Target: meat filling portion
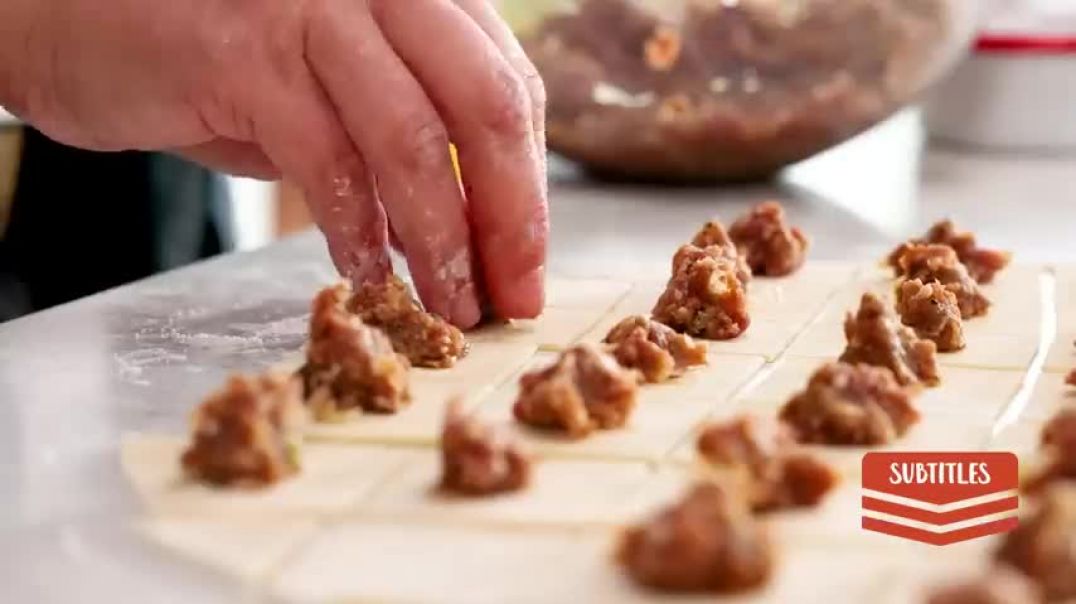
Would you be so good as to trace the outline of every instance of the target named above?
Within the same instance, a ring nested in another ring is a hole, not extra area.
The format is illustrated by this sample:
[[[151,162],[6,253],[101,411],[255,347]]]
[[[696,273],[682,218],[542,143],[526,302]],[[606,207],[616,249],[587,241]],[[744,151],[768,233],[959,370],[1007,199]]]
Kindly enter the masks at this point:
[[[910,392],[897,381],[888,369],[862,364],[830,363],[823,366],[812,375],[805,390],[794,395],[781,410],[780,419],[790,425],[798,442],[837,445],[865,445],[870,446],[886,444],[905,434],[911,426],[919,421],[920,415],[913,404]]]
[[[969,232],[959,232],[951,220],[943,220],[933,225],[923,237],[913,239],[895,249],[888,258],[889,264],[900,273],[901,269],[899,263],[900,258],[910,246],[928,244],[939,244],[951,247],[957,255],[960,262],[964,264],[970,276],[979,283],[986,284],[992,281],[997,273],[1010,263],[1012,255],[1008,252],[978,247],[975,235]]]
[[[181,458],[181,465],[186,475],[192,479],[217,486],[262,487],[276,483],[299,471],[298,447],[300,442],[303,413],[300,383],[288,376],[270,374],[256,377],[232,376],[223,388],[209,396],[193,414],[191,426],[191,442]]]
[[[1029,478],[1023,486],[1026,492],[1037,493],[1059,481],[1076,482],[1076,408],[1069,407],[1061,411],[1048,421],[1042,431],[1041,440],[1043,463]]]
[[[966,345],[961,314],[956,296],[939,283],[935,282],[925,284],[919,279],[903,280],[897,287],[896,308],[903,324],[912,328],[919,337],[933,341],[940,352],[951,352],[963,349]]]
[[[918,279],[924,283],[938,282],[955,295],[963,320],[987,314],[990,304],[979,286],[960,262],[952,248],[944,245],[914,245],[907,248],[901,256],[899,261],[900,273],[908,279]]]
[[[1014,570],[1003,566],[991,569],[988,574],[976,579],[944,586],[934,589],[927,600],[927,604],[1040,604],[1042,598],[1037,586],[1022,574]]]
[[[378,413],[395,413],[412,402],[409,387],[409,363],[406,357],[396,353],[389,338],[379,329],[365,324],[360,318],[350,313],[345,306],[351,292],[346,283],[321,291],[314,301],[306,363],[301,371],[307,405],[318,421],[333,421],[341,418],[346,412],[357,410]]]
[[[699,247],[688,245],[680,248],[674,259],[673,274],[652,312],[654,319],[682,333],[711,340],[726,340],[736,338],[746,330],[750,324],[747,303],[746,291],[742,282],[737,276],[734,264],[726,258],[716,258]]]
[[[774,277],[789,275],[799,269],[804,263],[810,245],[808,237],[798,228],[788,225],[783,207],[777,202],[769,201],[758,205],[745,216],[734,222],[729,231],[730,236],[754,273]]]
[[[817,505],[838,482],[838,476],[829,466],[809,453],[800,449],[786,426],[780,422],[768,421],[748,416],[741,416],[733,420],[708,426],[699,436],[697,446],[700,456],[711,465],[733,474],[733,479],[746,491],[749,505],[756,513],[794,507],[807,507]]]
[[[1076,369],[1074,369],[1067,375],[1065,383],[1069,385],[1076,386]]]
[[[935,386],[939,381],[936,359],[936,345],[931,340],[921,340],[911,329],[900,324],[878,296],[867,292],[862,298],[858,312],[847,316],[844,326],[847,345],[839,360],[851,364],[861,363],[888,368],[902,385],[916,384],[920,382]]]
[[[626,318],[611,329],[603,341],[609,345],[613,355],[622,366],[640,371],[647,382],[655,383],[662,382],[680,375],[690,367],[706,364],[707,350],[705,343],[695,341],[689,336],[678,333],[666,325],[642,316],[637,315]]]
[[[350,310],[358,315],[366,324],[383,329],[390,339],[395,350],[406,357],[414,366],[430,368],[450,368],[467,353],[467,344],[462,332],[439,316],[424,311],[412,295],[407,285],[398,277],[393,274],[386,282],[379,284],[366,284],[360,287],[348,304]]]
[[[465,415],[458,401],[452,401],[448,407],[441,440],[442,470],[441,488],[445,491],[468,496],[482,496],[520,490],[528,484],[531,474],[531,459],[527,452],[504,432]]]
[[[749,510],[737,499],[731,498],[718,484],[704,483],[696,486],[682,499],[643,524],[628,528],[622,536],[618,552],[618,559],[627,572],[637,583],[650,588],[670,592],[703,592],[724,593],[739,592],[759,587],[771,577],[775,563],[774,548],[765,527],[753,518]]]
[[[739,250],[722,223],[716,219],[707,222],[693,238],[691,245],[705,249],[707,253],[717,258],[725,258],[734,264],[737,276],[746,288],[753,275],[752,270],[746,258]]]
[[[538,428],[562,431],[575,438],[583,437],[597,429],[612,429],[624,426],[635,407],[638,388],[638,377],[634,371],[621,367],[613,357],[590,345],[578,345],[563,352],[551,366],[522,375],[520,382],[520,392],[513,408],[516,419],[522,423]]]
[[[1022,572],[1033,580],[1041,590],[1045,601],[1050,602],[1068,601],[1076,596],[1076,490],[1072,487],[1055,486],[1044,495],[1037,510],[1028,517],[1022,518],[1018,527],[1007,534],[996,554],[998,560]]]

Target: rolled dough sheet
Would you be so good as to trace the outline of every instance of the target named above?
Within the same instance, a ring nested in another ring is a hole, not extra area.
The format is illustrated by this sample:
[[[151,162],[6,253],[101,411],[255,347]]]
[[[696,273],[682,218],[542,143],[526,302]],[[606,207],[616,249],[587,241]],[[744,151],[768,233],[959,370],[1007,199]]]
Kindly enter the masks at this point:
[[[187,444],[183,438],[148,435],[131,435],[123,440],[121,457],[123,469],[134,489],[152,515],[172,519],[230,519],[250,517],[307,518],[343,513],[354,507],[378,485],[409,462],[422,457],[420,452],[382,447],[364,447],[306,443],[302,452],[302,471],[290,479],[266,489],[250,490],[214,488],[184,479],[178,460]]]
[[[938,354],[938,364],[944,366],[1001,369],[1024,369],[1029,366],[1039,346],[1042,316],[1042,300],[1038,267],[1020,267],[1010,276],[998,279],[1007,286],[994,284],[985,287],[987,296],[996,301],[988,316],[968,320],[964,324],[967,347],[959,352]],[[887,275],[881,278],[874,272],[874,277],[858,280],[833,298],[816,320],[798,335],[788,349],[788,355],[815,358],[836,358],[843,351],[846,342],[843,330],[844,317],[857,308],[863,293],[870,291],[882,296],[892,308],[895,300],[893,289],[894,281]],[[1009,291],[1008,287],[1025,287],[1016,296]]]
[[[1050,419],[1058,412],[1064,409],[1076,407],[1076,387],[1065,384],[1065,375],[1057,373],[1041,373],[1033,389],[1026,405],[1018,417],[1022,419],[1041,423]]]
[[[278,577],[273,593],[287,600],[299,602],[364,601],[423,603],[512,604],[559,602],[668,602],[669,596],[639,588],[630,581],[612,559],[617,536],[614,532],[517,531],[473,530],[443,525],[351,523],[326,530]],[[779,566],[772,581],[764,589],[735,596],[719,597],[721,602],[830,604],[834,602],[873,602],[888,579],[914,563],[912,557],[861,549],[791,546],[779,542]],[[713,594],[677,597],[678,602],[715,602]]]
[[[312,519],[270,520],[254,517],[238,519],[149,519],[140,522],[137,528],[142,535],[165,550],[248,585],[263,584],[282,563],[316,533],[318,524]]]
[[[1056,279],[1055,292],[1058,326],[1063,332],[1076,332],[1076,265],[1062,265],[1055,268]]]
[[[547,279],[546,290],[546,308],[582,309],[587,310],[609,310],[627,294],[631,287],[629,283],[609,280],[589,279],[569,279],[552,277]]]
[[[411,380],[413,403],[398,413],[390,415],[370,414],[356,414],[339,423],[310,423],[306,433],[309,439],[318,441],[402,444],[433,444],[439,439],[447,403],[453,396],[462,395],[465,408],[473,408],[522,368],[534,355],[536,348],[533,344],[507,344],[491,342],[475,342],[467,356],[460,360],[455,367],[443,370],[425,369],[413,369]]]
[[[1076,329],[1069,331],[1063,331],[1058,333],[1055,338],[1049,349],[1045,363],[1044,370],[1048,372],[1068,373],[1076,368]]]
[[[474,344],[495,342],[500,343],[529,344],[543,350],[562,350],[574,344],[608,312],[609,308],[573,308],[547,307],[539,318],[531,320],[515,320],[508,323],[484,326],[467,333],[468,341]]]
[[[772,359],[776,358],[822,309],[831,296],[860,270],[855,265],[823,264],[817,267],[807,266],[793,277],[778,279],[755,278],[748,289],[749,306],[752,324],[744,334],[733,340],[710,343],[712,350],[717,353],[760,355]],[[650,315],[654,305],[667,285],[664,281],[642,281],[634,283],[630,292],[601,320],[583,336],[582,341],[600,342],[614,325],[629,315]]]
[[[441,520],[453,523],[478,523],[486,525],[538,526],[547,525],[574,526],[613,526],[633,519],[630,497],[649,481],[653,473],[649,465],[642,463],[616,463],[580,460],[548,459],[536,461],[531,484],[525,490],[488,497],[462,497],[445,494],[435,489],[441,474],[440,457],[432,452],[420,462],[411,464],[385,484],[363,507],[364,511],[383,517],[390,517],[406,520],[414,519]]]
[[[921,412],[926,416],[936,411],[951,414],[959,414],[984,420],[990,420],[998,416],[1019,390],[1024,376],[1023,372],[1015,371],[976,369],[957,367],[943,367],[940,371],[942,382],[938,387],[924,389],[915,400]],[[819,359],[788,357],[766,368],[763,374],[739,395],[734,406],[738,409],[759,412],[775,412],[794,395],[805,388],[811,375],[826,361]]]
[[[516,422],[512,414],[512,407],[518,394],[518,379],[508,382],[478,408],[478,414],[487,421],[504,424],[517,436],[536,450],[549,455],[609,459],[652,460],[662,458],[687,435],[714,409],[720,406],[764,364],[760,357],[710,354],[709,366],[693,369],[677,379],[664,384],[641,386],[637,406],[627,426],[616,430],[598,431],[581,440],[572,440],[558,434],[531,429]]]

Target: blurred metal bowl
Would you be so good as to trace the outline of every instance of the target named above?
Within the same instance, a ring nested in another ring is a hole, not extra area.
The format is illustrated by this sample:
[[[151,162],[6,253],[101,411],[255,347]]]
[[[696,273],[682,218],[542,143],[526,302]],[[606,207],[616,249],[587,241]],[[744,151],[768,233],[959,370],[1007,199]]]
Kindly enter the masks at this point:
[[[870,127],[906,105],[942,76],[967,50],[983,11],[979,0],[501,0],[501,8],[545,79],[548,95],[548,138],[551,149],[579,162],[595,173],[622,178],[669,181],[758,179],[830,147]]]

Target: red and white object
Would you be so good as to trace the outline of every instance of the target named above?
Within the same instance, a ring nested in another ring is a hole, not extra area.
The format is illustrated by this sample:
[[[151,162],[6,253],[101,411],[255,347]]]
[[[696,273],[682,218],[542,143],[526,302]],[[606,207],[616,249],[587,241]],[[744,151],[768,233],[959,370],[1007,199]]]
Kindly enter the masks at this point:
[[[1008,0],[978,37],[973,55],[955,70],[951,77],[937,86],[927,104],[925,113],[928,129],[935,139],[988,148],[1076,153],[1076,0]]]

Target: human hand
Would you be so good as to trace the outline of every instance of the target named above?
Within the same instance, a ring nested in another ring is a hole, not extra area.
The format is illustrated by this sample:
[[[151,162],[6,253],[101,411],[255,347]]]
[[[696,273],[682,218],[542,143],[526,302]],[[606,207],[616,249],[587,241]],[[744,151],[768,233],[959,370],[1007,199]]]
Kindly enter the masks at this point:
[[[339,271],[359,281],[383,278],[390,269],[387,252],[390,228],[408,261],[419,294],[429,309],[466,328],[480,320],[481,283],[495,310],[505,318],[536,317],[543,305],[543,274],[548,226],[545,183],[544,94],[540,79],[513,36],[486,0],[200,0],[162,3],[149,0],[5,0],[0,3],[0,104],[65,144],[99,150],[170,150],[223,171],[264,178],[286,177],[301,185]],[[449,139],[457,146],[465,184],[461,192],[449,158]]]

